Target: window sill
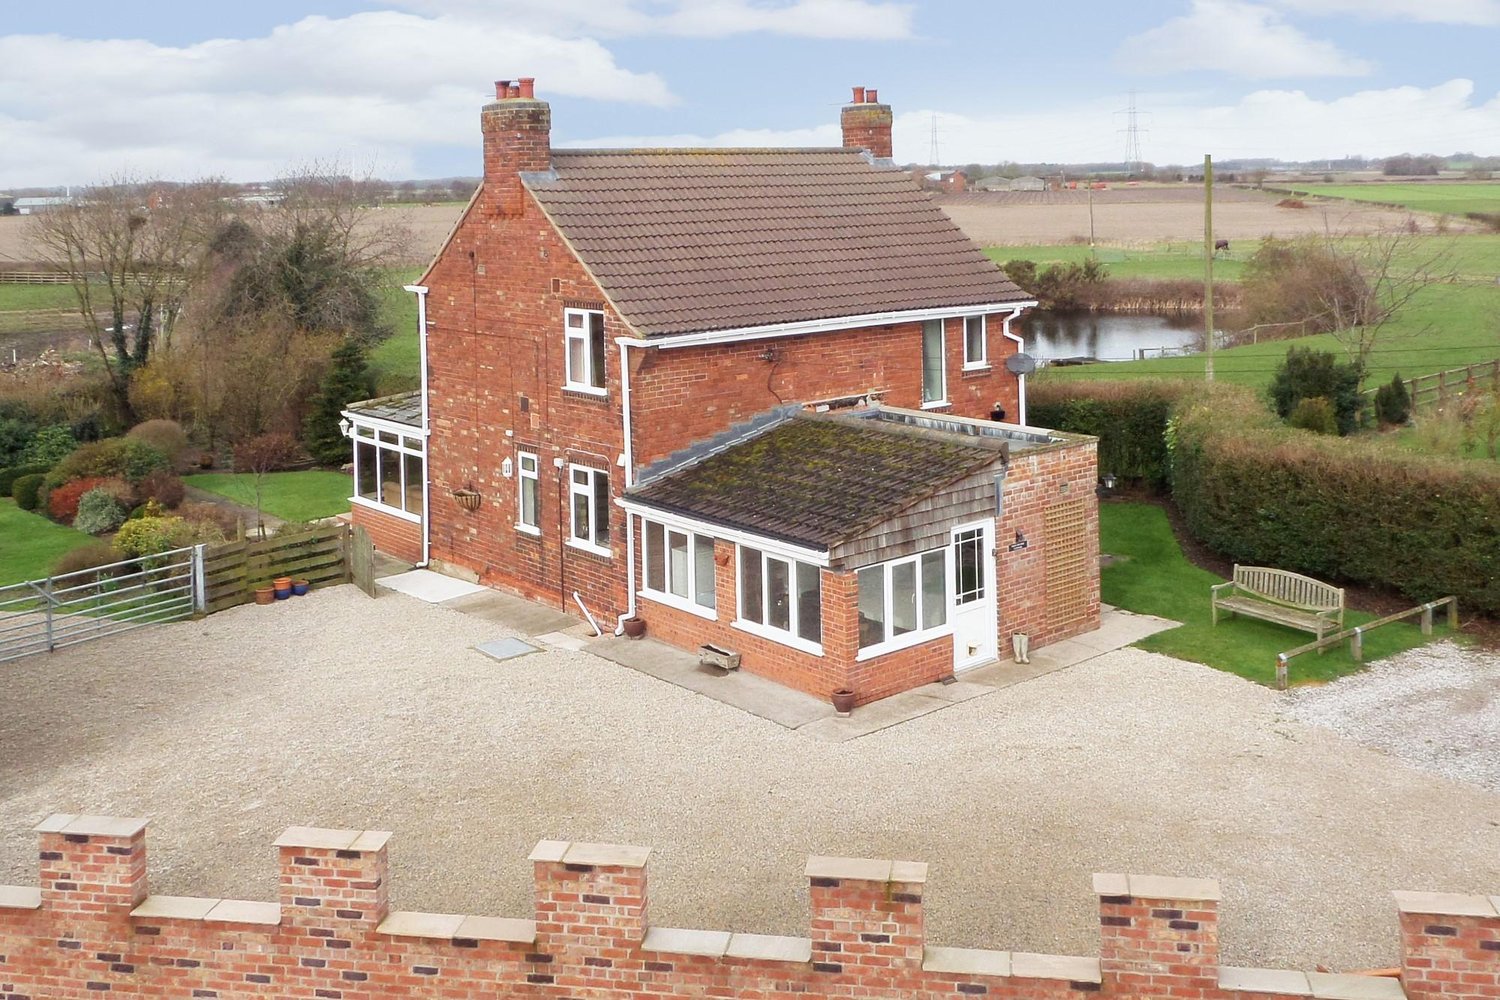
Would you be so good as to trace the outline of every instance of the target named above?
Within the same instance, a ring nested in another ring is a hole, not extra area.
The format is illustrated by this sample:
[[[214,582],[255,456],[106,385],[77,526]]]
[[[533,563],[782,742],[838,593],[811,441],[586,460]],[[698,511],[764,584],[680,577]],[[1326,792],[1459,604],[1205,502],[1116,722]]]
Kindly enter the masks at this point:
[[[994,369],[988,362],[983,363],[965,364],[962,369],[963,374],[983,373],[992,371]]]
[[[608,389],[579,384],[565,383],[562,388],[565,393],[582,395],[602,399],[607,398],[608,394]]]
[[[522,535],[539,539],[542,533],[540,528],[518,523],[514,527],[517,532]]]
[[[917,646],[929,641],[946,637],[951,637],[953,633],[951,625],[944,625],[933,629],[908,633],[894,639],[860,649],[855,658],[857,663]]]
[[[644,588],[638,591],[638,596],[667,607],[686,612],[709,621],[717,621],[717,611],[713,608],[707,608],[692,601],[668,593],[655,591]]]
[[[928,402],[921,405],[921,410],[931,410],[946,409],[952,405],[950,401],[945,399],[938,401]]]
[[[350,498],[351,506],[358,506],[414,523],[420,524],[422,520],[421,515],[406,512],[398,508],[392,507],[357,495]]]
[[[591,555],[608,559],[612,559],[612,549],[581,541],[570,537],[566,543],[567,547]]]
[[[824,655],[821,643],[813,643],[793,634],[745,620],[736,620],[730,623],[732,628],[751,634],[805,653],[820,657]]]

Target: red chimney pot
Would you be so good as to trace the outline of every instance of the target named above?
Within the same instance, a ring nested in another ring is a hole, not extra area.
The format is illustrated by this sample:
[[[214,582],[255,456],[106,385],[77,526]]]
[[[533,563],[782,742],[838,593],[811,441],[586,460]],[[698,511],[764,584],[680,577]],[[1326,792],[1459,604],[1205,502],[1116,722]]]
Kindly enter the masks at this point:
[[[510,84],[509,80],[495,81],[496,99],[504,99],[507,95]]]
[[[864,102],[865,96],[865,88],[860,86],[856,86],[852,88],[853,94],[851,103],[856,104],[860,104]]]
[[[528,78],[524,77],[519,79],[520,97],[530,99],[534,98],[534,78]]]
[[[865,92],[866,102],[871,104],[878,103],[878,99],[877,90],[873,88],[866,88]]]

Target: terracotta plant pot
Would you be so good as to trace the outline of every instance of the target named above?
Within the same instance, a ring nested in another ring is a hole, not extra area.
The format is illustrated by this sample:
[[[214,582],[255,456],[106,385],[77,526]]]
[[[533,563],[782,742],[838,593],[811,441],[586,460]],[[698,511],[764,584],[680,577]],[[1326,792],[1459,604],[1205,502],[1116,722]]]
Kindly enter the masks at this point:
[[[855,692],[847,689],[841,689],[830,695],[837,715],[841,717],[849,716],[855,704],[857,696]]]
[[[255,588],[255,603],[259,605],[268,605],[273,603],[275,599],[275,592],[272,586],[268,585]]]
[[[303,596],[310,592],[311,586],[310,582],[304,579],[292,580],[292,592],[294,596]]]
[[[623,632],[626,637],[632,639],[639,639],[645,634],[646,628],[646,622],[642,619],[638,617],[633,617],[623,620]]]
[[[273,585],[275,600],[284,600],[289,598],[292,593],[292,581],[290,577],[275,578]]]

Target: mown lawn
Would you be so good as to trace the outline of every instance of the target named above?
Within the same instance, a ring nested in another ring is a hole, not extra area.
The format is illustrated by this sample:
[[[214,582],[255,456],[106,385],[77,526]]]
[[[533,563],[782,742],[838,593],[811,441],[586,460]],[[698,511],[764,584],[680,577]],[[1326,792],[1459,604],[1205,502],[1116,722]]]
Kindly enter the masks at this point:
[[[94,540],[89,535],[55,523],[43,516],[19,509],[13,499],[0,497],[0,585],[7,585],[30,579],[39,579],[50,575],[55,564],[62,555]]]
[[[386,395],[419,388],[420,367],[416,296],[402,287],[420,277],[422,270],[413,268],[389,271],[389,279],[381,294],[382,319],[393,331],[392,335],[372,349],[369,360],[371,369],[375,376],[377,395]]]
[[[1102,600],[1127,610],[1181,621],[1183,626],[1148,637],[1135,645],[1141,648],[1212,666],[1273,687],[1277,654],[1311,641],[1313,635],[1253,619],[1238,618],[1222,619],[1217,628],[1210,623],[1209,587],[1225,581],[1189,562],[1180,550],[1164,512],[1155,505],[1112,501],[1101,505],[1101,551],[1121,559],[1101,571]],[[1291,684],[1324,681],[1361,669],[1343,644],[1320,655],[1311,652],[1292,659],[1289,669]],[[1425,640],[1417,626],[1399,623],[1381,627],[1364,638],[1367,662],[1420,644]],[[1346,628],[1372,620],[1375,616],[1349,610],[1345,616]]]
[[[72,286],[67,284],[20,284],[0,283],[0,311],[13,311],[68,309],[77,309],[78,301]]]
[[[1471,212],[1500,213],[1500,182],[1447,183],[1379,182],[1355,184],[1316,184],[1296,185],[1298,193],[1401,206],[1412,210],[1460,215]]]
[[[267,473],[262,480],[262,509],[268,515],[290,522],[304,522],[335,515],[347,511],[352,487],[351,477],[344,473],[320,470]],[[184,477],[184,481],[190,486],[225,497],[251,508],[255,506],[255,476],[249,473],[203,473]]]
[[[1114,278],[1203,279],[1204,267],[1201,243],[1177,241],[1144,248],[1126,250],[1104,247],[1093,250],[1082,244],[991,246],[983,251],[999,265],[1013,259],[1031,260],[1041,268],[1060,263],[1081,263],[1093,255],[1105,265],[1109,276]],[[1254,252],[1256,244],[1251,241],[1236,241],[1233,255],[1221,254],[1215,258],[1214,271],[1216,280],[1234,281],[1240,279],[1244,259]]]

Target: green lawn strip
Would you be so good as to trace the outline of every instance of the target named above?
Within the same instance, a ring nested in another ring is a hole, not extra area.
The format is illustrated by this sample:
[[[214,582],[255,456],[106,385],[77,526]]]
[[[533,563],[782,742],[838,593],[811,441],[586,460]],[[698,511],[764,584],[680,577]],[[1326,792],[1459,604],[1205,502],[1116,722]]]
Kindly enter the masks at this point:
[[[370,368],[375,377],[378,394],[388,394],[418,388],[420,367],[416,296],[402,287],[420,278],[422,269],[394,269],[388,273],[388,282],[381,291],[382,319],[393,331],[391,336],[374,347],[369,358]]]
[[[267,473],[262,480],[262,510],[267,514],[285,521],[303,522],[331,516],[347,511],[352,487],[351,477],[344,473],[320,470]],[[225,497],[251,508],[255,505],[255,475],[247,473],[204,473],[184,477],[184,481],[190,486]]]
[[[49,576],[57,560],[64,554],[94,540],[89,535],[55,523],[43,516],[19,509],[11,498],[2,498],[0,502],[0,586]]]
[[[1092,255],[1103,263],[1111,278],[1202,279],[1204,271],[1201,242],[1173,241],[1142,248],[1123,249],[1103,246],[1093,250],[1082,244],[992,246],[983,251],[1000,265],[1011,259],[1031,260],[1041,267],[1062,263],[1081,263]],[[1243,258],[1250,256],[1257,244],[1254,240],[1237,243],[1244,250],[1236,255],[1219,255],[1215,261],[1215,278],[1228,281],[1238,280],[1243,267]]]
[[[1400,206],[1418,211],[1461,215],[1469,212],[1500,213],[1500,182],[1448,183],[1429,183],[1393,182],[1389,183],[1337,184],[1299,184],[1294,186],[1297,193]]]
[[[1102,600],[1130,611],[1178,620],[1184,625],[1149,637],[1136,644],[1140,648],[1211,666],[1266,685],[1274,685],[1276,655],[1313,640],[1312,634],[1240,616],[1222,620],[1216,628],[1211,623],[1209,587],[1225,581],[1189,562],[1181,552],[1163,510],[1150,504],[1114,502],[1101,504],[1101,551],[1123,559],[1101,570]],[[1320,655],[1311,652],[1292,659],[1289,669],[1290,682],[1324,681],[1362,669],[1349,655],[1347,642]],[[1365,657],[1368,662],[1421,644],[1425,639],[1416,625],[1397,623],[1380,627],[1364,638]],[[1345,627],[1373,620],[1373,615],[1346,610]]]
[[[65,309],[78,310],[78,300],[72,286],[68,284],[22,284],[0,283],[0,311],[20,311]]]

